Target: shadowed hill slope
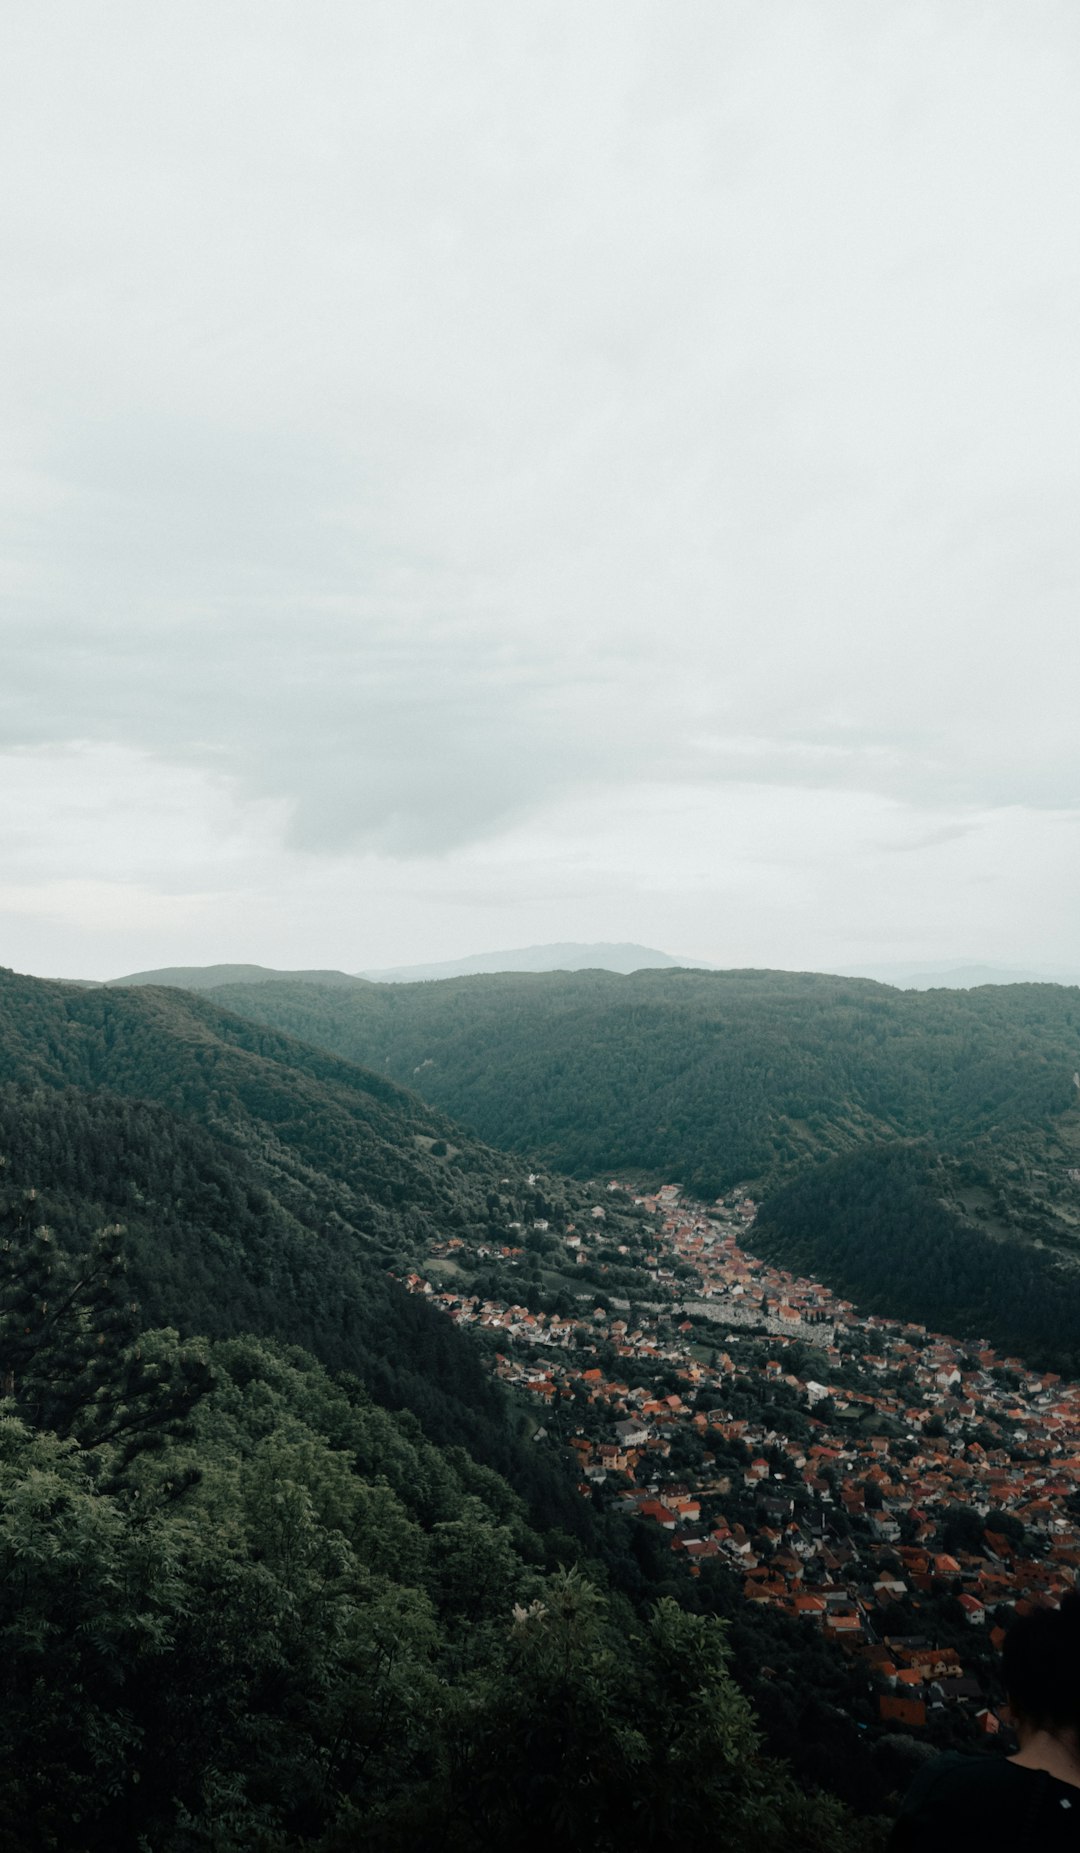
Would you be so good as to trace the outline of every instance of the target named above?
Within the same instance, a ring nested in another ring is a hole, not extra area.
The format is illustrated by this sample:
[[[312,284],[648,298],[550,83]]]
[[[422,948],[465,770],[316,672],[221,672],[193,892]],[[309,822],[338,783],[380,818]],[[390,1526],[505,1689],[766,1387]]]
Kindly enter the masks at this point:
[[[529,1489],[542,1471],[506,1427],[503,1399],[463,1334],[388,1277],[448,1230],[501,1239],[518,1206],[513,1160],[497,1155],[395,1084],[267,1028],[239,1019],[202,997],[167,989],[88,990],[0,973],[0,1155],[6,1185],[40,1190],[47,1220],[78,1248],[102,1222],[121,1221],[129,1231],[133,1280],[147,1318],[217,1337],[247,1330],[305,1346],[331,1368],[355,1371],[390,1407],[411,1407],[437,1441],[461,1443]],[[568,1523],[581,1506],[566,1489]]]

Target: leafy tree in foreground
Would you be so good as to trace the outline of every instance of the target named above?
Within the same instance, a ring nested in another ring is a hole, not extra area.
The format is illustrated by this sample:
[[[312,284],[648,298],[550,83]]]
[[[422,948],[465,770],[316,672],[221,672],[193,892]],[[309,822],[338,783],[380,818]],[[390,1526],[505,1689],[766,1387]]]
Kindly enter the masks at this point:
[[[494,1844],[659,1847],[717,1830],[744,1848],[869,1849],[878,1844],[872,1823],[856,1823],[836,1804],[800,1794],[783,1766],[762,1757],[754,1717],[731,1677],[723,1624],[664,1599],[645,1615],[600,1588],[588,1567],[543,1573],[544,1544],[529,1528],[521,1501],[489,1470],[427,1442],[413,1416],[378,1409],[358,1386],[335,1382],[306,1354],[247,1338],[198,1347],[208,1374],[183,1429],[169,1422],[118,1471],[123,1438],[81,1440],[78,1410],[65,1437],[20,1418],[7,1398],[0,1418],[0,1853],[196,1853],[286,1853],[353,1848],[481,1853]],[[148,1360],[174,1359],[178,1342],[167,1332],[140,1338]]]

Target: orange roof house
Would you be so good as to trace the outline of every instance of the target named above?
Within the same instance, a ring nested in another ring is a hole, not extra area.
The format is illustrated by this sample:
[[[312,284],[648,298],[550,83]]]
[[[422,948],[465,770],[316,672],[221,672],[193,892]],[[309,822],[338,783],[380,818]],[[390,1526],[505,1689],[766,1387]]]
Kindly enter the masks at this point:
[[[900,1723],[917,1729],[926,1725],[926,1706],[924,1700],[883,1694],[879,1699],[879,1713],[882,1720]]]

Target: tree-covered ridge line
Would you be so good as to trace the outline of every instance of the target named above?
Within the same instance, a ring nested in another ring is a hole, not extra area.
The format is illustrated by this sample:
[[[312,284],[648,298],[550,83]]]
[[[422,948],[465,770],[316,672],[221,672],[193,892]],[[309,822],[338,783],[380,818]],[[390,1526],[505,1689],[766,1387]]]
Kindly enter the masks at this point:
[[[868,981],[776,972],[651,971],[625,977],[601,972],[495,976],[333,993],[319,986],[270,984],[212,993],[230,1007],[386,1074],[505,1149],[523,1150],[581,1176],[628,1169],[668,1177],[706,1197],[742,1181],[778,1182],[811,1158],[839,1154],[870,1138],[928,1136],[950,1148],[1003,1129],[1037,1135],[1062,1120],[1073,1139],[1080,1049],[1080,991],[1052,985],[989,987],[977,991],[906,993]]]
[[[997,987],[974,993],[899,993],[867,982],[783,974],[640,973],[629,979],[595,971],[328,991],[313,986],[243,985],[229,1003],[289,1018],[278,1028],[221,1009],[218,997],[155,989],[95,991],[0,976],[0,1075],[39,1091],[69,1085],[115,1101],[141,1102],[218,1141],[217,1153],[188,1154],[190,1209],[182,1231],[174,1214],[155,1215],[155,1266],[146,1304],[173,1318],[163,1287],[180,1272],[205,1274],[201,1330],[221,1331],[221,1299],[243,1306],[289,1292],[297,1336],[332,1363],[348,1353],[350,1314],[325,1262],[333,1250],[338,1280],[348,1279],[358,1243],[389,1268],[426,1249],[451,1228],[496,1249],[514,1244],[530,1198],[522,1160],[508,1162],[401,1085],[348,1059],[359,1026],[393,1048],[411,1086],[452,1095],[453,1110],[488,1113],[518,1150],[594,1159],[604,1151],[661,1152],[670,1178],[692,1142],[705,1156],[690,1171],[766,1165],[765,1188],[794,1189],[802,1224],[790,1251],[834,1284],[938,1325],[981,1331],[1070,1369],[1074,1360],[1073,1284],[1053,1264],[1080,1255],[1080,1124],[1075,1076],[1080,1033],[1080,994],[1054,986]],[[892,1142],[916,1154],[894,1171],[906,1186],[890,1195],[886,1238],[876,1245],[866,1222],[829,1233],[822,1212],[839,1176],[870,1178]],[[260,1200],[276,1231],[257,1262],[235,1267],[224,1297],[214,1265],[203,1271],[205,1225],[228,1212],[235,1262]],[[551,1215],[571,1221],[584,1202],[561,1184]],[[569,1100],[583,1117],[565,1136],[551,1130]],[[345,1048],[340,1055],[294,1041],[291,1028]],[[62,1138],[70,1142],[86,1106],[71,1104]],[[102,1214],[134,1219],[131,1204],[102,1203]],[[932,1225],[954,1258],[946,1268],[941,1244],[926,1246]],[[329,1299],[344,1339],[330,1343]],[[317,1264],[302,1229],[320,1231]],[[272,1330],[264,1312],[248,1314],[254,1330]],[[178,1133],[154,1135],[166,1150]]]

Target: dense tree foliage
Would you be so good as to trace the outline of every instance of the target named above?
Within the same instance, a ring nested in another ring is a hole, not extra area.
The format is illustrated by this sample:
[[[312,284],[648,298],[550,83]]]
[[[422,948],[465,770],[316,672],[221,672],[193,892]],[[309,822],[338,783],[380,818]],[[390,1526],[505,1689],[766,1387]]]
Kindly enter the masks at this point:
[[[748,1848],[858,1849],[875,1841],[835,1804],[803,1795],[783,1767],[764,1759],[752,1712],[731,1676],[722,1624],[663,1598],[642,1612],[604,1585],[603,1569],[548,1568],[546,1546],[510,1485],[462,1451],[434,1446],[411,1414],[381,1410],[355,1381],[334,1380],[306,1353],[252,1338],[182,1343],[173,1331],[133,1332],[116,1319],[116,1248],[69,1255],[37,1219],[37,1204],[16,1193],[5,1204],[5,1296],[0,1305],[0,1362],[8,1366],[0,1422],[0,1846],[7,1853],[113,1853],[123,1848],[253,1850],[435,1847],[477,1853],[495,1844],[670,1847],[674,1838],[725,1828]],[[56,1293],[78,1314],[52,1317]]]
[[[984,1336],[1004,1351],[1017,1351],[1073,1375],[1080,1374],[1080,1270],[1015,1239],[991,1239],[964,1219],[949,1196],[953,1176],[931,1149],[915,1144],[871,1147],[810,1170],[765,1200],[755,1224],[755,1241],[760,1251],[796,1270],[823,1272],[869,1311],[931,1323],[937,1328]]]

